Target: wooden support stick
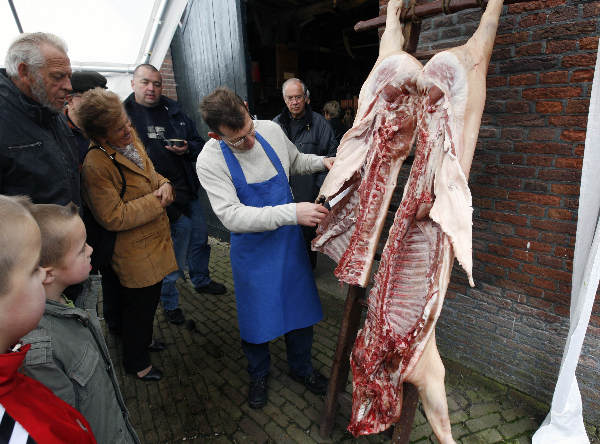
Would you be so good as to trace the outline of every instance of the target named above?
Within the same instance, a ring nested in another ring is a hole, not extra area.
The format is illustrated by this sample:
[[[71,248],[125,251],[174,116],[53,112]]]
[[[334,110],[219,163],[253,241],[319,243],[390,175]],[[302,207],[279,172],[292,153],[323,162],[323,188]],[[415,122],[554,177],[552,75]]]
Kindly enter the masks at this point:
[[[444,13],[452,13],[467,9],[483,7],[487,4],[487,0],[457,0],[447,0],[446,5],[446,11],[444,11],[444,0],[438,0],[433,2],[417,5],[414,8],[414,15],[409,8],[403,8],[401,16],[405,17],[405,21],[416,20]],[[355,23],[354,30],[358,32],[379,27],[384,25],[386,21],[386,15],[382,15],[372,19]],[[531,0],[505,0],[503,4],[511,4],[525,2]]]
[[[401,416],[398,422],[394,426],[394,433],[392,439],[392,444],[408,444],[410,436],[418,402],[418,390],[413,384],[407,383],[403,383],[403,400]]]
[[[366,290],[362,287],[351,285],[348,290],[346,301],[335,354],[323,413],[320,426],[320,436],[324,438],[329,436],[333,427],[337,405],[337,400],[339,393],[343,391],[348,380],[349,368],[349,358],[359,327],[362,308],[360,301],[364,299]]]

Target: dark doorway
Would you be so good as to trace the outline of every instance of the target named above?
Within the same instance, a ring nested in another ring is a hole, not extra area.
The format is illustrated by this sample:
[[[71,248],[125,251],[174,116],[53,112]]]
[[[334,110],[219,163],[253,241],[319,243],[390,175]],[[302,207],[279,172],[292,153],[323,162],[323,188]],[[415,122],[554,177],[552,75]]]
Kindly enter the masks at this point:
[[[379,13],[379,0],[248,0],[246,8],[246,39],[249,56],[249,87],[251,111],[262,119],[271,119],[281,111],[284,106],[281,93],[281,85],[286,78],[298,77],[306,83],[310,91],[311,105],[315,111],[322,112],[323,104],[330,100],[338,100],[344,109],[355,110],[357,98],[361,87],[377,58],[379,41],[376,30],[356,33],[352,28],[358,21],[376,17]]]

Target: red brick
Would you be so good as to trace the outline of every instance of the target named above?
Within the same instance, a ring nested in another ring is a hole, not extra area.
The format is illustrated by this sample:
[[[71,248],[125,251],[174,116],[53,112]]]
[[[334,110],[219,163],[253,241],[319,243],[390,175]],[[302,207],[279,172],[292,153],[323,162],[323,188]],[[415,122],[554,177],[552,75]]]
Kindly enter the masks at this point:
[[[581,176],[581,172],[577,170],[551,170],[543,170],[538,173],[538,178],[542,180],[558,181],[569,182],[574,182],[578,181],[580,176]]]
[[[544,309],[548,309],[552,307],[552,302],[540,298],[534,297],[527,297],[526,301],[527,305],[538,308]],[[541,286],[543,285],[539,285],[537,286]]]
[[[521,190],[523,186],[522,181],[519,179],[512,177],[499,177],[495,180],[497,181],[497,186],[502,187],[508,190]]]
[[[530,193],[514,191],[510,191],[508,196],[509,200],[514,200],[542,205],[559,206],[560,202],[560,197],[547,195]]]
[[[490,226],[490,230],[495,233],[507,235],[512,235],[514,231],[514,229],[513,225],[498,223],[492,223]]]
[[[548,15],[548,19],[549,23],[554,23],[564,21],[571,21],[575,20],[578,16],[578,10],[577,6],[568,6],[559,8],[553,11]]]
[[[555,303],[559,303],[563,304],[566,303],[564,302],[569,303],[570,299],[570,294],[566,293],[544,290],[543,295],[544,300]]]
[[[473,200],[473,207],[476,208],[482,208],[491,209],[493,206],[492,202],[494,202],[490,199],[482,199],[474,197]]]
[[[562,305],[555,305],[554,310],[554,312],[560,316],[562,316],[568,318],[570,317],[570,308]]]
[[[567,101],[566,114],[572,114],[585,113],[587,116],[590,101],[587,99],[571,99]],[[593,77],[593,70],[592,75]]]
[[[526,56],[537,55],[542,53],[542,45],[539,41],[535,43],[522,45],[515,49],[515,56],[520,57]]]
[[[526,306],[516,306],[514,311],[523,313],[524,315],[543,320],[544,322],[552,324],[560,322],[560,318],[543,310],[538,309]]]
[[[515,121],[519,122],[520,126],[531,127],[541,127],[546,125],[545,118],[537,114],[520,114],[516,115],[506,114],[499,114],[496,119],[498,125],[512,125]]]
[[[488,76],[486,82],[488,88],[491,88],[505,86],[507,85],[507,80],[506,76]]]
[[[523,140],[524,136],[524,130],[520,128],[503,128],[501,129],[502,137],[503,139],[510,140]]]
[[[496,45],[511,44],[526,42],[529,38],[529,32],[524,32],[514,33],[499,35],[496,36],[495,43]]]
[[[551,40],[547,42],[546,53],[551,54],[556,54],[560,53],[569,52],[576,50],[577,44],[577,40]]]
[[[479,131],[479,137],[482,138],[496,138],[498,135],[498,129],[496,128],[485,128],[481,127]]]
[[[509,269],[518,269],[520,263],[517,261],[508,258],[485,253],[475,252],[475,257],[480,261],[487,264],[493,264]]]
[[[552,8],[566,3],[566,0],[549,0],[545,1],[541,0],[542,1],[535,1],[512,4],[508,5],[508,14],[517,14],[530,11],[543,10],[547,8]]]
[[[600,2],[595,2],[583,6],[583,16],[586,17],[596,17],[600,16]]]
[[[549,187],[547,183],[543,183],[538,181],[527,181],[529,182],[524,182],[521,190],[526,192],[539,193],[548,193],[549,191]]]
[[[543,13],[539,13],[537,14],[532,14],[522,17],[519,21],[519,26],[524,28],[541,25],[546,23],[547,18],[547,14]]]
[[[509,113],[526,113],[530,111],[530,103],[529,101],[525,101],[519,102],[510,101],[506,103],[506,112]]]
[[[571,82],[592,82],[593,80],[594,74],[594,70],[593,69],[590,69],[586,70],[580,70],[574,71],[571,75]]]
[[[563,106],[562,102],[548,101],[541,101],[536,103],[536,112],[544,114],[554,114],[561,113]]]
[[[543,296],[543,290],[539,288],[514,282],[514,281],[501,278],[496,280],[496,284],[501,287],[508,290],[512,290],[518,293],[520,293],[521,302],[523,302],[523,295],[529,295],[541,297]],[[518,294],[514,296],[520,297]]]
[[[508,192],[504,190],[493,187],[473,185],[471,188],[472,194],[475,195],[486,197],[505,199],[507,198]]]
[[[496,201],[494,206],[495,210],[500,211],[516,211],[517,209],[517,205],[515,202],[505,201]]]
[[[541,83],[567,83],[568,81],[569,71],[554,71],[552,72],[542,73],[540,76]]]
[[[563,271],[551,268],[542,267],[531,264],[523,264],[522,266],[523,270],[534,275],[538,277],[544,277],[561,281],[567,282],[571,282],[571,274]]]
[[[555,139],[557,134],[557,130],[548,128],[530,128],[528,135],[528,140],[551,140]]]
[[[581,157],[583,157],[584,154],[585,146],[584,144],[579,144],[575,146],[573,154],[576,156]]]
[[[579,49],[584,50],[588,49],[586,50],[598,49],[598,43],[599,37],[595,36],[596,37],[586,37],[582,38],[579,42]]]
[[[506,273],[504,269],[498,266],[486,265],[484,269],[486,273],[501,277],[504,277]]]
[[[544,220],[539,220],[533,219],[529,221],[532,227],[556,233],[563,233],[575,235],[576,231],[576,224],[572,222],[560,222]]]
[[[519,205],[519,213],[522,214],[538,217],[543,217],[545,214],[545,207],[533,205]]]
[[[490,141],[485,141],[486,150],[487,149],[493,151],[512,151],[513,146],[511,142],[509,141],[496,141],[488,140]]]
[[[512,75],[509,82],[511,86],[531,85],[535,85],[537,82],[537,75],[535,74],[519,74],[517,75]]]
[[[515,164],[519,165],[523,164],[524,156],[520,154],[502,154],[504,155],[500,155],[500,163],[503,164],[509,164],[513,165]]]
[[[545,255],[539,254],[537,260],[538,264],[544,266],[553,268],[558,269],[562,269],[563,267],[563,260],[554,256]]]
[[[489,165],[486,169],[486,173],[495,175],[511,177],[526,178],[532,178],[535,174],[535,168],[518,165]]]
[[[549,209],[548,212],[548,217],[552,219],[567,220],[574,220],[575,216],[571,211],[563,209]]]
[[[552,166],[554,161],[554,157],[544,156],[527,156],[526,161],[527,165],[538,166]]]
[[[539,240],[543,242],[554,244],[563,245],[568,245],[568,236],[564,234],[554,233],[546,233],[542,232],[540,235]]]
[[[523,226],[527,224],[527,218],[523,216],[513,215],[514,214],[498,213],[493,211],[489,211],[481,211],[481,217],[484,219],[497,222],[502,222],[517,225],[521,225]]]
[[[531,283],[532,278],[530,275],[513,271],[512,271],[508,273],[508,278],[514,281],[520,282],[528,284]]]
[[[564,200],[563,207],[575,210],[578,208],[578,198],[565,198]]]
[[[572,195],[579,195],[580,190],[580,186],[578,185],[564,184],[551,184],[551,192],[555,194]]]
[[[596,58],[596,54],[589,54],[585,53],[581,54],[569,56],[563,56],[561,66],[569,68],[570,67],[576,67],[595,66]]]
[[[549,116],[548,120],[549,124],[555,126],[572,127],[587,128],[587,116]]]
[[[494,253],[496,255],[507,257],[511,257],[511,249],[503,246],[493,244],[489,244],[488,247],[490,252]]]
[[[583,160],[582,158],[557,158],[555,161],[555,166],[558,168],[564,168],[581,169]]]
[[[512,257],[519,260],[523,262],[533,262],[535,255],[534,253],[522,250],[513,250],[513,252]]]
[[[574,255],[574,250],[571,248],[560,247],[556,247],[554,250],[554,254],[559,257],[573,259]]]
[[[548,279],[538,278],[540,277],[534,277],[532,281],[532,285],[543,288],[547,290],[556,290],[557,284],[556,286],[556,281]]]
[[[540,251],[545,252],[549,252],[553,249],[550,245],[537,242],[526,239],[520,238],[516,238],[506,237],[501,240],[504,245],[515,248],[523,250]]]
[[[574,142],[583,142],[585,141],[586,131],[570,130],[566,130],[564,131],[563,131],[560,137],[562,140]]]
[[[578,87],[571,87],[555,87],[533,88],[526,89],[522,91],[523,98],[532,100],[539,99],[547,99],[568,98],[577,97],[582,94],[582,88]]]

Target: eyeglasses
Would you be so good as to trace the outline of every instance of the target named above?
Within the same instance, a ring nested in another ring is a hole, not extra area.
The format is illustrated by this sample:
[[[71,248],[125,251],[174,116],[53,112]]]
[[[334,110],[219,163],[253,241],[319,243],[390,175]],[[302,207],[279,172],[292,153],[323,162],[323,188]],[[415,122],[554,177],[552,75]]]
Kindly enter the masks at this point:
[[[293,96],[286,96],[284,97],[286,102],[298,102],[304,100],[305,96],[306,95],[297,95]]]
[[[247,138],[254,135],[255,133],[255,128],[254,123],[251,119],[251,127],[248,133],[245,135],[239,138],[232,140],[224,138],[225,141],[230,145],[235,148],[239,147],[240,145],[244,143]]]

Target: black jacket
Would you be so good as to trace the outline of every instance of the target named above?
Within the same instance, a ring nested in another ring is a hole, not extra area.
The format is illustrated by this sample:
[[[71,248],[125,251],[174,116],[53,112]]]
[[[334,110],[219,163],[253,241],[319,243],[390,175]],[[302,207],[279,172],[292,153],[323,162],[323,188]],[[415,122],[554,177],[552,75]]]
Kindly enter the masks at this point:
[[[335,156],[338,143],[334,136],[333,130],[324,117],[320,114],[312,111],[307,103],[305,110],[305,114],[302,120],[302,129],[292,136],[291,131],[291,115],[286,107],[278,116],[272,120],[280,125],[286,135],[296,146],[300,152],[308,154],[331,157]],[[320,188],[327,173],[327,172],[301,176],[290,176],[290,183],[294,197],[295,202],[314,202],[317,197]]]
[[[332,128],[334,133],[334,137],[335,137],[339,144],[343,136],[346,132],[348,129],[341,120],[342,119],[335,117],[337,118],[331,118],[328,122]]]
[[[200,185],[196,174],[195,165],[196,160],[205,142],[199,135],[193,122],[183,111],[178,103],[166,96],[162,96],[157,106],[164,107],[167,111],[169,121],[164,134],[165,139],[175,138],[188,140],[188,152],[180,156],[164,149],[165,141],[157,138],[150,138],[148,132],[148,126],[157,122],[148,122],[149,118],[145,108],[135,102],[133,92],[124,102],[125,108],[152,161],[157,172],[170,180],[174,187],[176,194],[175,201],[166,209],[171,221],[177,220],[182,213],[188,214],[188,203],[197,198]]]
[[[0,72],[0,194],[15,195],[28,195],[36,203],[52,203],[64,205],[71,201],[80,206],[80,183],[78,165],[78,156],[74,142],[74,137],[62,113],[54,113],[25,96],[20,91],[7,76],[6,72],[3,68]]]

